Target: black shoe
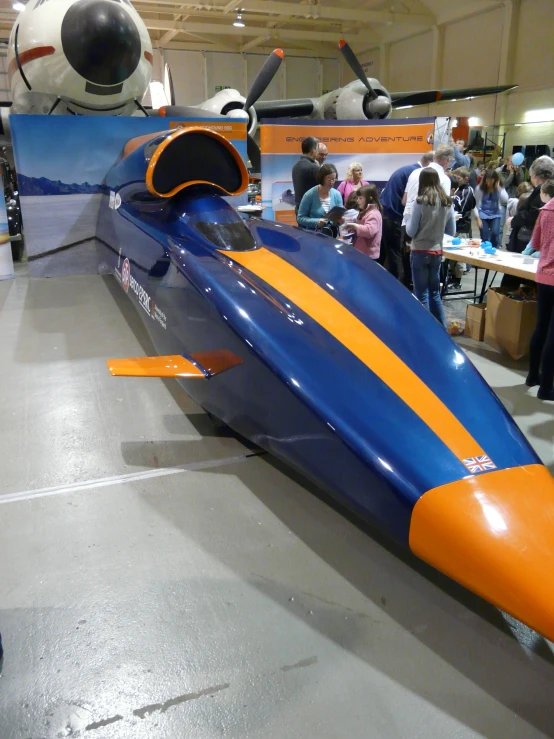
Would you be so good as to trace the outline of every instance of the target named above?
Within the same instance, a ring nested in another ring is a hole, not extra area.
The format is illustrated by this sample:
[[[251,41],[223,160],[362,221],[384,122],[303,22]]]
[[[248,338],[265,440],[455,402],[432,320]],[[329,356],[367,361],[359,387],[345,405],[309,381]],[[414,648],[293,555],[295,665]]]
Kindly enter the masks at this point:
[[[532,387],[536,386],[540,384],[540,379],[538,375],[537,376],[529,374],[526,379],[525,382],[526,386],[531,387]]]
[[[450,289],[456,290],[460,290],[462,287],[461,282],[452,282],[449,286]]]
[[[539,389],[537,393],[537,397],[542,400],[550,401],[554,401],[554,390],[552,390],[546,391],[540,388]]]

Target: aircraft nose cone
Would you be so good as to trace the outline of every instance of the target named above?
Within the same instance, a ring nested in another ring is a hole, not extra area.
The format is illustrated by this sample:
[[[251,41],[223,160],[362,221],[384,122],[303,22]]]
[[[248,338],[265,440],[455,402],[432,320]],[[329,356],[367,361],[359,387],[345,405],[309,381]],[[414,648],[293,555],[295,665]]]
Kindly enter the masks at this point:
[[[137,67],[141,56],[141,40],[137,27],[123,5],[113,0],[80,0],[67,11],[62,24],[61,33],[62,46],[69,63],[81,76],[92,83],[99,85],[111,85],[120,84],[130,77]]]

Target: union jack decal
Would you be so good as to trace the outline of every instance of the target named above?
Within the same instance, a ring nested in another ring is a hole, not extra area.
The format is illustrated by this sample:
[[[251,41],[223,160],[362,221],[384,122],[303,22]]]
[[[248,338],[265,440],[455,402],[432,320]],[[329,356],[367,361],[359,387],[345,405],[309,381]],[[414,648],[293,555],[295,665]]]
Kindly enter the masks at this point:
[[[462,459],[463,463],[471,474],[476,474],[490,470],[496,469],[496,466],[487,455],[483,455],[477,457]]]

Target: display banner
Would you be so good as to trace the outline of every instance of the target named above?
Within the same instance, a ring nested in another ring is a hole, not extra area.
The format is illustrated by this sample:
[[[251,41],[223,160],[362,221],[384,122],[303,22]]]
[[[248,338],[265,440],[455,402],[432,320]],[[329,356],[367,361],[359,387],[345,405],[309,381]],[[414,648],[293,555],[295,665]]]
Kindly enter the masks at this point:
[[[93,274],[97,272],[97,261],[95,237],[100,202],[105,191],[104,180],[110,168],[119,158],[127,141],[132,138],[181,126],[207,127],[219,132],[231,141],[246,162],[247,156],[246,126],[244,122],[197,118],[171,119],[160,117],[70,116],[13,115],[10,120],[22,213],[23,226],[30,276],[37,277],[76,274]],[[247,203],[247,193],[230,199],[236,205]]]
[[[381,192],[392,173],[401,166],[417,162],[421,154],[432,149],[435,132],[435,118],[420,118],[419,119],[366,121],[326,121],[279,119],[263,119],[260,130],[261,152],[262,204],[264,208],[264,218],[296,225],[294,190],[292,180],[292,167],[301,155],[301,143],[306,136],[315,136],[329,148],[326,163],[334,164],[338,172],[337,187],[344,178],[351,162],[359,162],[363,168],[363,179],[376,185]]]

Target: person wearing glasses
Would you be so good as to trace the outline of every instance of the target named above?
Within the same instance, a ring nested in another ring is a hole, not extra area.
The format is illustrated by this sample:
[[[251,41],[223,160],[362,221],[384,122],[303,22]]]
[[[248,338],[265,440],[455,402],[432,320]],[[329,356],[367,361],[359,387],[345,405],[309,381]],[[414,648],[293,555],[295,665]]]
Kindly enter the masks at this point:
[[[297,218],[298,225],[308,230],[319,230],[327,223],[327,215],[332,208],[343,205],[341,196],[334,186],[336,179],[335,168],[329,164],[324,164],[320,168],[316,176],[317,185],[305,193],[299,206]]]

